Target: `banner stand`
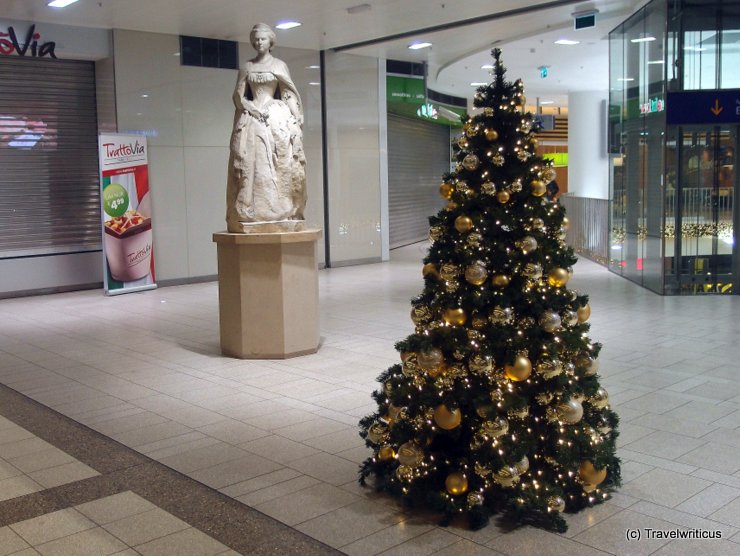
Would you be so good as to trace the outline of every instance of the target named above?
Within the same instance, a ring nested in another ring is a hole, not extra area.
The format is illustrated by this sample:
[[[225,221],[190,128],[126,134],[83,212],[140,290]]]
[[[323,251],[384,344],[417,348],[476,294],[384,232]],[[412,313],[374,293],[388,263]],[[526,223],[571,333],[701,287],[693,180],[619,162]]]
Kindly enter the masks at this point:
[[[147,144],[145,136],[117,134],[100,134],[99,139],[99,155],[101,179],[101,204],[104,277],[104,286],[106,295],[115,295],[156,288],[154,264],[151,198],[149,189]]]

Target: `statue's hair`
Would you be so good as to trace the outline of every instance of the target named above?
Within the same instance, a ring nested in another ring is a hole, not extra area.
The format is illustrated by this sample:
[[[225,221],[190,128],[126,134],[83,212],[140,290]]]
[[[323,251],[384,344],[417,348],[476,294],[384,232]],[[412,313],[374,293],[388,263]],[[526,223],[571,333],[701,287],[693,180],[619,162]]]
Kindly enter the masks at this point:
[[[254,37],[257,32],[266,32],[270,41],[270,51],[275,46],[276,40],[276,35],[272,28],[268,25],[264,23],[256,23],[250,32],[250,43],[254,42]]]

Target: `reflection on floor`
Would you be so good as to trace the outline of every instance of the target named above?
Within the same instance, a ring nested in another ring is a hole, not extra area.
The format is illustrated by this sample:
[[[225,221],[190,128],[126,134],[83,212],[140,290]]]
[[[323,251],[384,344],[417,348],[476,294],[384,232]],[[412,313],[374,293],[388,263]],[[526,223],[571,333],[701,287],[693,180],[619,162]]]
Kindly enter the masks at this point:
[[[603,343],[600,374],[622,422],[619,454],[623,461],[625,485],[608,503],[569,517],[569,532],[558,535],[527,527],[508,532],[495,524],[471,533],[462,523],[438,528],[432,515],[405,514],[393,501],[356,485],[358,464],[368,453],[357,433],[357,420],[375,408],[370,397],[377,375],[398,359],[392,345],[410,333],[409,300],[421,291],[423,244],[395,250],[390,263],[324,270],[320,273],[322,346],[317,354],[283,361],[240,361],[219,355],[216,283],[188,285],[108,298],[96,291],[0,301],[0,383],[204,485],[227,500],[238,501],[286,525],[279,534],[299,532],[348,554],[709,554],[737,554],[740,541],[740,392],[737,296],[665,297],[654,295],[588,261],[578,262],[571,285],[592,297],[592,338]],[[703,530],[722,539],[650,538],[647,530]],[[100,460],[80,458],[72,449],[57,445],[95,473],[105,473]],[[51,470],[70,464],[39,442],[39,452],[49,453]],[[164,507],[134,488],[107,494],[140,498]],[[3,524],[26,542],[19,522]],[[95,527],[126,541],[94,518],[87,517]],[[626,539],[629,529],[643,531],[640,542]],[[40,487],[45,487],[35,470],[23,472]],[[226,533],[221,538],[206,531],[215,541],[232,548]],[[0,528],[0,554],[9,553],[3,532]],[[205,532],[208,515],[194,526]],[[77,503],[67,511],[86,515]]]

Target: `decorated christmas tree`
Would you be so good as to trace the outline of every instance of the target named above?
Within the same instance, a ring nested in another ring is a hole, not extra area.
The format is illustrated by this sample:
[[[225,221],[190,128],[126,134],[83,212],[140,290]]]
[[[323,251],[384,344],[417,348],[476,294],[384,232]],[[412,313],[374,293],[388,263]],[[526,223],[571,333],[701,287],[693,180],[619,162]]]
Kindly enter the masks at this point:
[[[568,223],[563,206],[545,196],[547,184],[556,176],[551,164],[535,153],[537,145],[533,115],[526,113],[523,83],[506,81],[500,51],[494,50],[493,82],[478,89],[473,102],[480,114],[464,119],[463,134],[453,144],[457,165],[439,188],[448,205],[429,220],[431,245],[423,266],[424,290],[411,304],[415,332],[397,345],[401,361],[378,377],[382,387],[372,395],[378,404],[377,412],[361,420],[361,434],[375,453],[361,465],[361,483],[374,474],[377,487],[401,498],[409,504],[443,511],[446,520],[465,513],[474,529],[486,525],[491,514],[500,513],[515,523],[527,523],[562,531],[568,527],[560,512],[573,512],[604,501],[620,482],[620,465],[615,453],[617,418],[598,379],[600,345],[588,339],[590,309],[587,297],[567,287],[576,258],[563,239]]]

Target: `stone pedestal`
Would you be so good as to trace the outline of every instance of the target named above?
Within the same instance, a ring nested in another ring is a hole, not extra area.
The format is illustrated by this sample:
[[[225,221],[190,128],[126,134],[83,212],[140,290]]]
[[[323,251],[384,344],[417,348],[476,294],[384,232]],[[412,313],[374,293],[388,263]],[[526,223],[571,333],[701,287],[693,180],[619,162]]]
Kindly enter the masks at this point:
[[[217,243],[219,287],[220,342],[223,354],[246,359],[280,359],[314,353],[318,350],[319,336],[317,242],[321,233],[320,229],[298,231],[267,233],[232,233],[222,232],[213,234],[213,241]]]

